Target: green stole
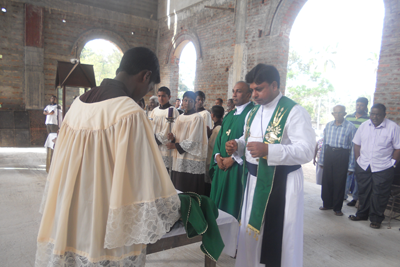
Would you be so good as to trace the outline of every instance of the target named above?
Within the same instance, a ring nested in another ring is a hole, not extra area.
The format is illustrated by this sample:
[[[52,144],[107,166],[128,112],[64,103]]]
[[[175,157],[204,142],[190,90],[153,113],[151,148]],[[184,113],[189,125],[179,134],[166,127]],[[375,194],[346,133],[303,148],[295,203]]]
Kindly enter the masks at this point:
[[[272,188],[275,174],[275,166],[268,166],[267,157],[259,158],[257,174],[257,180],[254,194],[253,203],[247,228],[254,231],[254,236],[258,241],[258,237],[264,219],[265,213]],[[263,142],[266,144],[280,144],[288,116],[291,110],[297,103],[287,97],[283,96],[278,103],[271,118],[265,133]],[[247,146],[248,137],[250,136],[250,127],[261,105],[258,105],[250,111],[246,124],[245,133],[245,142]],[[246,188],[247,178],[244,172],[243,177],[243,188]],[[246,161],[244,161],[244,166],[245,168]]]

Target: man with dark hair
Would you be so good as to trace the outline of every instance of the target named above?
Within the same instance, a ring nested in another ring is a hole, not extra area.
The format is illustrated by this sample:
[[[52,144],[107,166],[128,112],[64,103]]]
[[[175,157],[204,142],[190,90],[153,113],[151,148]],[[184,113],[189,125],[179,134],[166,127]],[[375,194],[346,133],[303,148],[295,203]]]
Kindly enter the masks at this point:
[[[350,114],[346,116],[346,120],[350,122],[358,129],[361,124],[369,119],[368,112],[368,99],[364,97],[361,97],[356,100],[356,112],[352,114]],[[352,173],[347,176],[345,191],[344,199],[346,200],[348,197],[352,183],[354,182],[354,187],[352,191],[352,195],[353,199],[348,204],[347,202],[347,206],[355,206],[357,202],[358,198],[358,186],[355,177],[355,173]]]
[[[210,196],[211,187],[211,183],[212,181],[208,171],[210,167],[210,163],[213,152],[215,141],[221,127],[223,115],[224,115],[224,109],[221,105],[216,105],[211,108],[211,118],[214,124],[213,129],[210,130],[208,134],[208,150],[206,162],[205,188],[205,194],[206,196]]]
[[[335,215],[339,216],[343,215],[342,211],[343,199],[347,175],[354,173],[354,148],[352,142],[356,129],[352,123],[344,119],[346,112],[345,106],[338,105],[333,108],[332,114],[334,118],[334,121],[329,122],[324,129],[324,138],[319,160],[319,164],[323,170],[323,174],[321,192],[321,197],[324,205],[319,208],[321,210],[329,210],[333,209]]]
[[[228,99],[227,104],[227,108],[224,115],[225,116],[231,111],[235,108],[235,105],[232,98],[230,99]]]
[[[240,217],[241,221],[236,262],[236,267],[257,266],[277,266],[290,267],[300,266],[303,260],[303,174],[300,166],[310,161],[313,157],[315,142],[315,133],[311,125],[311,119],[306,110],[287,97],[282,96],[279,90],[280,82],[279,74],[275,66],[259,64],[246,75],[246,80],[252,90],[252,98],[258,105],[251,110],[246,117],[243,136],[238,139],[226,142],[225,146],[228,154],[231,155],[238,150],[239,156],[245,156],[244,163],[248,170],[248,174],[243,176],[245,189]]]
[[[359,207],[356,215],[350,215],[349,218],[354,221],[365,220],[370,220],[370,227],[376,229],[380,228],[381,224],[385,217],[384,212],[387,205],[394,176],[394,170],[400,158],[400,127],[394,122],[385,118],[386,114],[386,107],[382,104],[376,104],[372,106],[369,120],[361,124],[353,140],[356,161],[356,165],[355,169],[359,192]]]
[[[215,106],[216,105],[222,106],[223,104],[223,100],[221,98],[217,98],[215,102]]]
[[[172,150],[172,154],[173,160],[171,178],[175,188],[183,192],[193,192],[204,195],[204,188],[205,172],[207,152],[207,134],[203,119],[200,114],[195,111],[195,104],[196,96],[194,92],[188,91],[184,93],[182,103],[185,113],[181,115],[176,119],[174,127],[171,133],[168,134],[169,143],[167,143],[167,147]]]
[[[170,126],[173,127],[174,123],[170,124],[167,120],[168,115],[171,114],[173,118],[177,118],[179,116],[179,112],[169,103],[170,97],[171,99],[170,89],[164,86],[159,88],[157,93],[158,101],[160,105],[153,109],[149,116],[152,123],[154,135],[162,156],[166,168],[170,168],[172,163],[172,159],[169,151],[166,145],[168,142],[168,133],[170,133]],[[172,111],[169,110],[172,109]]]
[[[58,130],[62,120],[62,111],[59,105],[57,105],[57,99],[55,95],[50,96],[50,105],[46,106],[43,112],[44,115],[46,115],[46,120],[45,122],[48,134],[53,133],[57,133]]]
[[[179,114],[183,114],[184,112],[181,108],[181,101],[178,97],[175,101],[175,108],[178,110]]]
[[[204,92],[200,91],[198,91],[194,94],[196,94],[196,99],[195,106],[196,110],[203,118],[205,122],[205,126],[207,127],[207,131],[209,131],[212,127],[212,122],[210,113],[204,108],[204,103],[206,99]]]
[[[108,266],[144,266],[146,254],[146,244],[154,243],[164,235],[179,218],[180,200],[167,172],[155,141],[151,125],[142,109],[136,103],[160,81],[158,58],[152,51],[143,47],[138,47],[127,50],[121,61],[118,74],[114,79],[105,79],[101,84],[76,99],[66,115],[58,137],[41,208],[43,214],[37,241],[36,266]]]
[[[225,143],[230,140],[234,140],[243,136],[243,129],[247,113],[255,106],[250,100],[252,94],[248,84],[243,81],[238,81],[232,89],[232,97],[236,105],[236,109],[227,114],[224,118],[221,128],[215,142],[214,149],[210,164],[209,173],[212,180],[212,184],[210,197],[216,204],[218,208],[226,212],[239,219],[239,215],[243,192],[243,188],[241,180],[243,173],[243,160],[236,151],[233,155],[228,155],[225,149]]]

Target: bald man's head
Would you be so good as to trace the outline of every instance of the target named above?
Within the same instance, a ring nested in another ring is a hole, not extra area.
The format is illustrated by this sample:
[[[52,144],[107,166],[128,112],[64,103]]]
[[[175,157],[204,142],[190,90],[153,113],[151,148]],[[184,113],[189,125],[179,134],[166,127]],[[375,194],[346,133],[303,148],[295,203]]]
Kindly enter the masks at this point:
[[[342,124],[344,120],[345,115],[347,114],[345,106],[341,105],[336,105],[333,109],[332,115],[333,115],[335,119],[335,123],[338,125]]]
[[[242,81],[238,81],[240,82],[237,82],[232,90],[233,95],[232,96],[233,104],[234,102],[235,106],[240,106],[250,101],[251,95],[251,90],[249,86],[246,82]]]

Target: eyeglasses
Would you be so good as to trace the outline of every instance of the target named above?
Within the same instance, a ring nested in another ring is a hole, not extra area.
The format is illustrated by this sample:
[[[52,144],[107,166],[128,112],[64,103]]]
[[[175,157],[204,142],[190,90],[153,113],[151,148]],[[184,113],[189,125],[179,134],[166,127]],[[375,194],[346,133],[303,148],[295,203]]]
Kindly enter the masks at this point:
[[[344,114],[347,112],[332,112],[332,115],[337,115]]]

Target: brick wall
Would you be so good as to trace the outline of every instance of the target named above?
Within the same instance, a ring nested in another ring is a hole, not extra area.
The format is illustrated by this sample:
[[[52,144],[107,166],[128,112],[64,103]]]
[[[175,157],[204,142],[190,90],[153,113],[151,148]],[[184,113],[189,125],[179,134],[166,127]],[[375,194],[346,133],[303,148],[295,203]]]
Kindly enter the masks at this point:
[[[0,12],[0,39],[0,54],[2,55],[2,59],[0,59],[0,102],[2,107],[5,108],[15,110],[24,110],[24,59],[24,19],[25,13],[23,4],[14,2],[10,2],[7,6],[7,13]]]
[[[113,35],[108,39],[120,41],[123,45],[122,50],[137,46],[144,46],[156,51],[157,33],[157,22],[124,14],[119,15],[114,11],[102,10],[98,8],[86,7],[81,5],[79,10],[74,9],[70,3],[56,0],[47,4],[57,4],[57,8],[43,6],[43,19],[44,63],[43,67],[44,79],[44,103],[48,103],[51,94],[55,94],[55,80],[57,60],[68,61],[75,56],[74,46],[78,47],[78,57],[85,42],[100,37],[106,40],[108,32]],[[46,135],[44,122],[45,118],[41,110],[25,110],[26,101],[24,89],[25,33],[25,2],[30,2],[21,0],[21,2],[13,1],[3,1],[2,5],[8,9],[6,13],[0,12],[0,35],[1,39],[0,46],[0,53],[2,57],[0,61],[0,115],[1,119],[7,118],[8,123],[0,123],[0,146],[25,146],[29,144],[33,146],[39,146],[43,145]],[[24,132],[20,129],[22,124],[18,124],[19,114],[24,114]],[[85,12],[82,8],[87,8],[89,12]],[[20,139],[31,141],[27,142],[19,141]],[[40,5],[45,1],[38,1]],[[17,113],[21,110],[25,113]],[[65,19],[66,23],[61,22]]]
[[[206,107],[211,108],[214,104],[215,98],[222,98],[226,104],[228,87],[229,69],[233,63],[233,59],[235,36],[234,13],[229,11],[208,9],[202,7],[205,3],[201,3],[177,12],[177,19],[176,32],[174,35],[175,23],[175,18],[171,16],[171,22],[170,29],[168,29],[168,22],[165,17],[159,19],[159,38],[158,55],[161,67],[161,82],[160,86],[166,86],[170,88],[172,92],[172,99],[177,96],[179,73],[178,63],[180,58],[173,56],[174,49],[170,50],[171,46],[171,40],[179,39],[178,37],[185,34],[197,37],[201,51],[201,58],[197,59],[196,66],[195,91],[202,90],[206,95]],[[219,6],[225,7],[233,7],[235,1],[227,1]],[[179,47],[179,40],[175,47]]]
[[[177,94],[179,71],[179,53],[175,53],[180,44],[186,40],[194,41],[198,54],[195,89],[204,91],[207,96],[206,104],[209,109],[214,104],[214,100],[220,96],[226,104],[228,88],[232,67],[236,36],[236,14],[227,10],[206,9],[204,5],[223,7],[234,7],[236,0],[200,1],[176,12],[177,23],[175,25],[175,15],[171,15],[169,28],[167,17],[158,15],[158,23],[154,19],[137,18],[127,14],[104,10],[98,7],[87,7],[81,4],[69,4],[65,1],[32,1],[28,0],[14,1],[2,1],[7,8],[7,13],[0,13],[0,36],[2,40],[0,44],[0,95],[1,111],[25,111],[24,68],[25,2],[40,4],[44,9],[43,35],[44,41],[44,97],[46,104],[51,94],[55,94],[54,85],[57,60],[68,60],[75,55],[74,47],[78,46],[80,50],[88,38],[94,38],[97,32],[101,38],[112,32],[113,38],[125,43],[125,47],[136,46],[145,46],[157,52],[160,60],[162,85],[170,87],[174,99]],[[247,1],[247,14],[245,32],[246,57],[244,63],[248,71],[258,63],[268,63],[276,65],[281,75],[281,90],[284,91],[285,85],[290,31],[296,17],[307,0],[290,0],[284,1],[276,0],[256,1]],[[400,123],[399,59],[400,21],[400,0],[384,0],[386,11],[376,86],[375,101],[385,104],[388,109],[388,117]],[[39,112],[28,111],[28,116],[33,116],[29,120],[31,135],[31,144],[40,142],[43,130],[37,122],[44,121],[44,116]],[[0,128],[4,128],[9,126],[3,124]],[[68,21],[63,24],[62,19]],[[149,93],[146,99],[153,94]]]
[[[385,15],[380,56],[377,77],[376,91],[375,92],[374,103],[383,103],[387,108],[387,118],[391,119],[400,124],[400,55],[400,1],[396,0],[385,0]]]

